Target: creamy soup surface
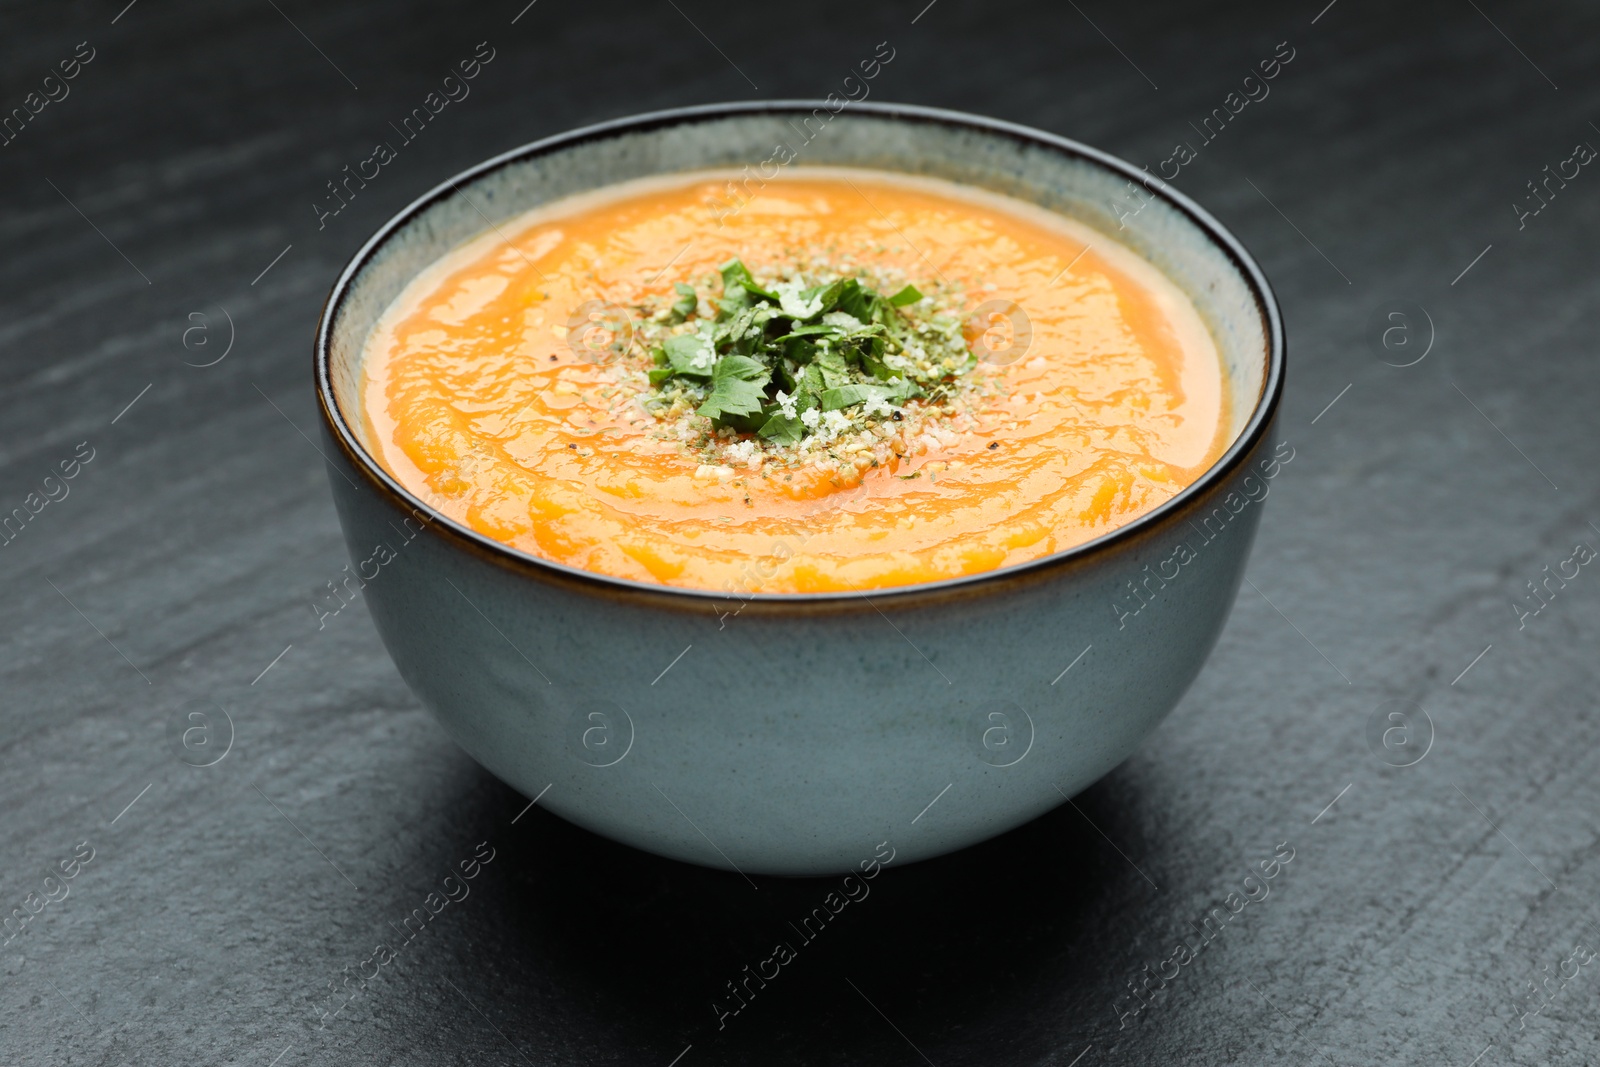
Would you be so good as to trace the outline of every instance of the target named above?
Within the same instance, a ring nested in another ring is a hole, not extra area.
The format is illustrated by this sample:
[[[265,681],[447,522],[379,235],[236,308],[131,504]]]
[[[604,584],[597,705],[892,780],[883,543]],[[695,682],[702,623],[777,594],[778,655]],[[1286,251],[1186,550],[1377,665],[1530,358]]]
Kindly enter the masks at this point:
[[[1091,540],[1162,504],[1206,470],[1226,448],[1226,394],[1216,346],[1190,301],[1154,267],[1105,235],[1052,213],[964,186],[862,170],[798,167],[756,189],[714,172],[625,184],[544,207],[493,228],[422,272],[386,312],[367,343],[363,366],[364,434],[381,464],[411,492],[448,517],[527,554],[611,576],[671,586],[742,593],[849,591],[930,582],[1032,560]],[[927,396],[869,401],[839,412],[806,414],[805,441],[781,447],[751,431],[717,427],[649,379],[666,360],[651,338],[710,329],[726,285],[720,269],[737,258],[762,287],[788,285],[791,296],[809,281],[857,277],[885,295],[905,284],[923,299],[894,311],[889,325],[961,322],[958,344],[982,358]],[[697,312],[670,311],[692,288]]]

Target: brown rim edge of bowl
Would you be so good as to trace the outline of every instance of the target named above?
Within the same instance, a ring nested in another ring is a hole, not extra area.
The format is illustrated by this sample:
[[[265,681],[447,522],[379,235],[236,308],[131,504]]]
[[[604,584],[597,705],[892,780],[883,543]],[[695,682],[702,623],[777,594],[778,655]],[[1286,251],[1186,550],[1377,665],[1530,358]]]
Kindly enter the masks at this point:
[[[348,261],[325,300],[315,334],[313,356],[318,407],[325,429],[350,465],[402,512],[429,517],[424,529],[492,564],[570,591],[643,607],[717,613],[717,607],[738,599],[741,609],[760,615],[809,615],[924,606],[997,594],[1053,577],[1062,569],[1082,565],[1145,541],[1213,495],[1264,438],[1275,415],[1284,389],[1286,342],[1280,310],[1269,281],[1241,242],[1206,210],[1174,188],[1117,157],[1072,140],[1026,126],[950,110],[889,103],[858,103],[845,109],[879,117],[963,127],[1076,156],[1142,184],[1188,218],[1226,255],[1253,293],[1268,343],[1266,374],[1249,420],[1221,457],[1199,477],[1162,504],[1095,539],[1034,560],[929,583],[830,593],[737,593],[651,584],[587,571],[522,552],[452,520],[406,490],[366,452],[338,410],[328,369],[331,328],[357,277],[380,248],[423,211],[485,175],[517,162],[592,140],[696,120],[812,110],[826,106],[823,101],[777,100],[702,105],[651,112],[586,126],[511,149],[449,178],[392,216]]]

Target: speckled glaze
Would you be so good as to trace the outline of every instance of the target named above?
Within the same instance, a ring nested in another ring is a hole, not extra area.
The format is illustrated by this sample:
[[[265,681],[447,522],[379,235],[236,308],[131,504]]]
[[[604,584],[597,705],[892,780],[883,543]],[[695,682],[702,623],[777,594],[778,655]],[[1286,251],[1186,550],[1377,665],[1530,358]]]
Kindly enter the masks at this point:
[[[745,874],[817,875],[854,869],[888,841],[898,863],[936,856],[1004,832],[1061,803],[1122,761],[1172,708],[1199,671],[1230,612],[1270,482],[1293,451],[1272,446],[1272,419],[1283,387],[1284,337],[1275,298],[1255,262],[1211,216],[1171,188],[1131,188],[1148,177],[1117,158],[1039,131],[956,113],[890,105],[855,105],[834,114],[821,102],[772,102],[673,110],[582,129],[501,155],[438,187],[395,217],[356,255],[333,288],[316,335],[315,368],[336,506],[374,621],[402,677],[460,745],[491,772],[571,822],[644,850]],[[790,151],[798,164],[860,166],[952,179],[1030,201],[1079,219],[1142,253],[1188,293],[1215,336],[1229,377],[1234,443],[1209,472],[1166,504],[1104,537],[1051,557],[962,579],[856,594],[724,596],[597,576],[515,552],[433,512],[378,467],[364,442],[358,388],[362,343],[377,317],[420,268],[499,221],[555,198],[636,177],[716,167],[750,168],[753,190]]]

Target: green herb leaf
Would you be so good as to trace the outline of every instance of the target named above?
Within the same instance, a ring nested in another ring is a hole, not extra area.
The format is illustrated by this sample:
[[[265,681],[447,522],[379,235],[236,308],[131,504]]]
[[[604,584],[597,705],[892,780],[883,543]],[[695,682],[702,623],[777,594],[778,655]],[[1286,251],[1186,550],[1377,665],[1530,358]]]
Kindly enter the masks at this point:
[[[675,373],[695,378],[706,379],[712,377],[716,356],[711,336],[703,333],[678,335],[668,338],[663,346],[670,365]]]
[[[822,351],[815,356],[810,366],[816,368],[820,376],[820,387],[818,391],[843,387],[851,382],[850,371],[843,354],[832,351]]]
[[[818,289],[807,290],[799,281],[776,285],[773,290],[778,294],[781,314],[796,322],[802,322],[813,318],[824,310],[822,302],[817,296]]]
[[[725,290],[737,285],[749,294],[777,303],[779,299],[777,294],[760,286],[755,280],[746,266],[737,257],[723,264],[719,269],[723,279]]]
[[[825,411],[839,410],[861,403],[877,401],[896,403],[915,395],[916,387],[901,379],[891,384],[851,384],[825,390],[820,396],[821,407]]]
[[[729,416],[746,417],[761,413],[766,400],[765,387],[770,377],[769,369],[750,357],[731,353],[723,357],[717,362],[712,378],[711,392],[697,410],[697,414],[716,420],[727,420]]]
[[[845,279],[840,289],[836,303],[837,310],[850,315],[862,323],[870,322],[875,316],[875,305],[882,299],[874,291],[863,287],[855,278]]]
[[[778,344],[792,339],[819,336],[838,336],[842,334],[838,326],[828,324],[813,324],[798,327],[787,333],[773,339],[772,344]]]
[[[785,416],[780,411],[770,416],[758,431],[760,436],[781,445],[790,445],[799,443],[802,439],[806,429],[800,417]]]
[[[923,294],[912,285],[908,284],[899,291],[888,298],[888,303],[894,307],[901,307],[918,302],[923,298]]]
[[[695,289],[690,285],[681,282],[674,285],[675,291],[680,295],[671,308],[671,313],[668,321],[675,324],[683,321],[697,309],[698,299]]]

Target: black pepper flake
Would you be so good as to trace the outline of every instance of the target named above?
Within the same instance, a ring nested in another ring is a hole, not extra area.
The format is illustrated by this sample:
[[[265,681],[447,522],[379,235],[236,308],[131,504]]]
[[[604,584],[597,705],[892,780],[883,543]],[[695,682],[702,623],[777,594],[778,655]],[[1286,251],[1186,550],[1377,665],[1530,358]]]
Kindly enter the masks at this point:
[[[568,448],[571,449],[578,449],[578,445],[575,443],[569,443]]]
[[[987,447],[992,450],[999,447],[999,442],[991,442]]]
[[[558,356],[553,354],[549,358],[550,361],[554,362],[558,361]]]
[[[892,413],[892,417],[894,421],[903,421],[903,414],[897,410]]]

